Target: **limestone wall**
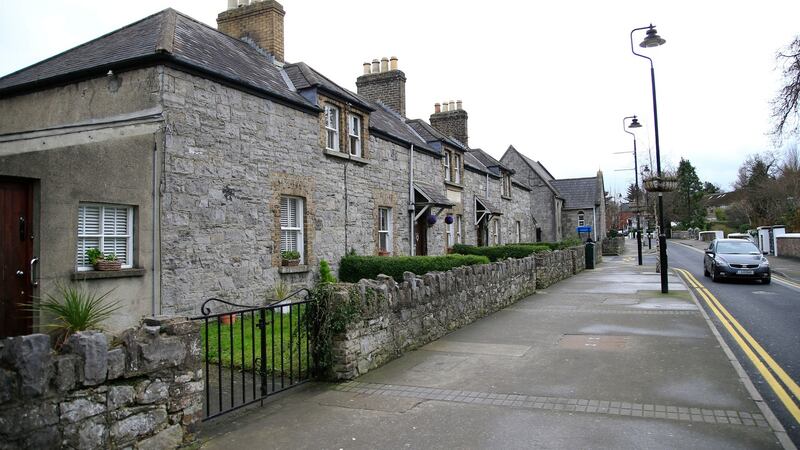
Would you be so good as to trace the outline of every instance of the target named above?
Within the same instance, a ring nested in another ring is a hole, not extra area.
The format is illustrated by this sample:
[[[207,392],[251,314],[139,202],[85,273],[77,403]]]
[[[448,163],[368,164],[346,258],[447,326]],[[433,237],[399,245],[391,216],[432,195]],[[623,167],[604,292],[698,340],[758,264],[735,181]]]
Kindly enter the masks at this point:
[[[549,252],[544,252],[535,254],[536,286],[537,289],[543,289],[557,282],[585,270],[585,246],[576,246],[568,249]]]
[[[0,340],[0,448],[44,449],[58,448],[104,449],[109,448],[174,448],[183,443],[195,423],[201,418],[203,402],[202,394],[204,387],[200,359],[199,329],[195,323],[184,319],[161,318],[146,318],[142,326],[125,330],[116,341],[101,332],[84,332],[71,336],[59,353],[53,353],[49,335],[36,334]]]
[[[787,257],[800,258],[800,234],[795,236],[778,236],[776,239],[777,254],[781,257]]]
[[[625,237],[615,237],[613,238],[607,238],[603,240],[602,245],[598,246],[602,248],[602,254],[607,255],[622,255],[624,251],[625,245]]]
[[[334,375],[337,379],[351,379],[364,374],[399,356],[403,353],[428,343],[452,331],[511,304],[535,292],[536,286],[536,274],[534,257],[511,259],[489,264],[461,267],[445,272],[435,272],[419,277],[410,272],[405,272],[405,280],[398,284],[389,276],[380,276],[378,280],[362,280],[356,285],[360,302],[366,308],[358,320],[348,326],[346,332],[333,339]],[[344,288],[338,295],[349,295]]]

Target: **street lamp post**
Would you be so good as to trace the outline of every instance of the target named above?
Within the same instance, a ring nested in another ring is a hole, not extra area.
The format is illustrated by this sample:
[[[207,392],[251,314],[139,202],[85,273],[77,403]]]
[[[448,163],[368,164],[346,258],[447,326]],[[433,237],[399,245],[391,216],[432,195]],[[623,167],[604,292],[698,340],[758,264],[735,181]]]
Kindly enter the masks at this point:
[[[641,125],[638,121],[636,115],[623,118],[623,130],[627,133],[633,135],[633,151],[634,161],[635,183],[635,199],[634,204],[636,215],[636,236],[637,244],[638,264],[640,267],[643,263],[642,258],[642,250],[641,227],[640,218],[639,195],[638,164],[636,142],[636,137],[634,133],[626,129],[625,124],[627,119],[632,119],[630,125],[627,127],[632,129],[641,128]]]
[[[647,30],[645,39],[639,45],[643,48],[648,48],[663,45],[666,41],[658,35],[656,30],[652,24],[646,27],[642,27],[633,29],[630,34],[631,51],[635,55],[647,59],[650,63],[654,123],[655,137],[657,176],[660,180],[662,176],[660,156],[658,121],[656,95],[656,88],[653,64],[652,59],[635,51],[633,43],[633,33],[637,31]],[[668,267],[666,241],[664,218],[663,201],[663,192],[658,192],[659,251],[661,290],[662,293],[669,293],[667,271]]]

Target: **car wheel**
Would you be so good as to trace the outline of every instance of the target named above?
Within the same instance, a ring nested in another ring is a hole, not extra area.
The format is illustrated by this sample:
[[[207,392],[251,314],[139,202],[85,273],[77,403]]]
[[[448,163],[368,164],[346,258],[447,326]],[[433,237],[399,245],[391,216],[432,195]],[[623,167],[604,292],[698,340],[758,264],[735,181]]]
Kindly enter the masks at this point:
[[[712,267],[711,272],[710,270],[710,275],[712,282],[718,282],[718,278],[716,275],[716,270]]]
[[[771,276],[762,280],[762,282],[763,284],[767,285],[771,283]]]
[[[703,272],[705,277],[709,277],[710,275],[709,271],[705,268],[705,267],[704,265],[704,270]]]

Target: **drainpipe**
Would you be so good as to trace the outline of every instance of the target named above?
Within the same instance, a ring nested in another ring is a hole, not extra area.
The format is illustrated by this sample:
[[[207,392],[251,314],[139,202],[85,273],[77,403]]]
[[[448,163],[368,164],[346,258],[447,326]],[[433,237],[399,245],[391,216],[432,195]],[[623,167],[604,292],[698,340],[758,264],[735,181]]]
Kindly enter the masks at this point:
[[[486,201],[489,201],[489,175],[487,172],[486,177],[486,182],[485,191]]]
[[[593,241],[597,242],[597,231],[596,226],[597,222],[596,213],[596,207],[593,207],[593,234],[594,236]]]
[[[409,173],[409,202],[408,206],[409,218],[409,246],[410,244],[409,253],[410,256],[414,256],[415,250],[414,233],[415,235],[415,223],[414,218],[415,214],[414,197],[414,146],[412,143],[410,146]]]
[[[157,143],[154,141],[153,153],[152,176],[152,187],[153,191],[152,202],[152,241],[151,245],[152,261],[152,270],[151,275],[152,281],[151,304],[151,315],[156,317],[156,299],[157,279],[156,275],[157,271],[157,256],[156,252],[157,244],[157,232],[156,228],[158,211],[157,170],[158,152]]]

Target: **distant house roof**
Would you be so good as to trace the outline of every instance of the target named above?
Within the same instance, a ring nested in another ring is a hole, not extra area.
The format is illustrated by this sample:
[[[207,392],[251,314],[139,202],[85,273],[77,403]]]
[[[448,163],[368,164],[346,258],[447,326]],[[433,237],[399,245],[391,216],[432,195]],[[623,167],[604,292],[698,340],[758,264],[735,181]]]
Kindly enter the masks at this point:
[[[740,190],[729,192],[723,192],[705,195],[703,198],[706,207],[723,207],[728,206],[742,199],[744,192]]]
[[[6,76],[0,79],[0,98],[60,84],[104,75],[110,70],[121,70],[158,64],[169,64],[186,68],[269,96],[307,109],[316,108],[290,87],[284,79],[281,68],[273,64],[273,58],[268,52],[258,49],[243,41],[231,37],[170,8]]]
[[[588,177],[586,178],[580,178],[557,180],[553,180],[552,183],[561,195],[564,200],[564,209],[569,209],[592,208],[596,206],[597,198],[597,177]]]
[[[358,105],[368,110],[375,109],[364,98],[343,88],[303,62],[299,62],[285,65],[284,68],[292,83],[296,89],[301,90],[316,87],[344,100]]]

